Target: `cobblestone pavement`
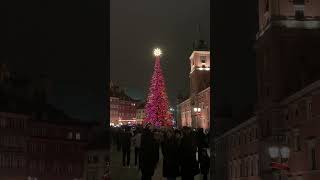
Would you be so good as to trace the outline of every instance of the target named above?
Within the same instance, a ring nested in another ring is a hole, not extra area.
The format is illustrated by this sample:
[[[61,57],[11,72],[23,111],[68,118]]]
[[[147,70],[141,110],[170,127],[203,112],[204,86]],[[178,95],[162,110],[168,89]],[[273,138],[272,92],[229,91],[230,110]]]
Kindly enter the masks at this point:
[[[141,173],[139,173],[137,168],[134,167],[134,151],[132,148],[130,156],[131,159],[130,162],[130,168],[123,168],[122,165],[122,152],[117,152],[116,148],[112,146],[111,151],[111,161],[110,159],[111,167],[110,166],[111,173],[111,180],[140,180],[141,178]],[[162,155],[160,151],[160,158],[158,166],[152,179],[153,180],[164,180],[166,179],[162,177]],[[201,175],[195,176],[195,180],[202,180]],[[177,178],[177,180],[181,180],[181,178]]]

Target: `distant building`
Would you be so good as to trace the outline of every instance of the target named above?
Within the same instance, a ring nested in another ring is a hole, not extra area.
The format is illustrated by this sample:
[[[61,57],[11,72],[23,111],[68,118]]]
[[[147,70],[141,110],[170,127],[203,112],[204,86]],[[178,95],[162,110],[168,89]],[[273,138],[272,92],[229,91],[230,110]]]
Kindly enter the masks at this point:
[[[143,124],[143,120],[145,119],[145,103],[143,102],[144,103],[139,103],[136,110],[136,118],[137,124]]]
[[[100,128],[96,128],[91,130],[94,132],[90,134],[91,136],[89,140],[89,142],[86,155],[83,180],[108,180],[110,177],[110,151],[109,147],[110,145],[110,141],[108,141],[109,137],[108,131],[106,129]]]
[[[136,106],[138,101],[133,99],[125,93],[125,91],[119,87],[120,86],[114,85],[111,81],[110,86],[110,92],[109,90],[110,96],[110,125],[112,126],[130,124],[135,124],[137,123],[136,118]]]
[[[0,97],[1,95],[0,110],[0,179],[7,180],[51,180],[60,179],[58,180],[82,179],[85,155],[89,131],[90,123],[84,123],[72,118],[68,117],[65,113],[46,103],[46,99],[47,89],[45,81],[36,81],[11,75],[8,71],[3,68],[0,71]]]
[[[257,35],[256,49],[257,81],[257,93],[258,97],[255,116],[218,137],[215,142],[216,156],[215,170],[217,179],[226,179],[230,180],[243,179],[261,180],[266,179],[286,179],[290,178],[296,180],[315,180],[320,179],[320,140],[320,120],[320,63],[319,59],[320,41],[320,0],[295,0],[289,1],[267,0],[259,0],[259,31]],[[285,146],[290,148],[290,155],[288,161],[284,161],[291,170],[279,175],[272,173],[271,162],[277,161],[270,158],[269,148],[274,146],[281,147]]]
[[[179,127],[186,126],[196,128],[200,128],[209,129],[210,125],[210,53],[209,49],[204,41],[200,41],[195,43],[193,52],[190,57],[190,76],[189,74],[190,81],[190,96],[186,99],[184,101],[180,101],[177,107],[178,116],[177,123]]]

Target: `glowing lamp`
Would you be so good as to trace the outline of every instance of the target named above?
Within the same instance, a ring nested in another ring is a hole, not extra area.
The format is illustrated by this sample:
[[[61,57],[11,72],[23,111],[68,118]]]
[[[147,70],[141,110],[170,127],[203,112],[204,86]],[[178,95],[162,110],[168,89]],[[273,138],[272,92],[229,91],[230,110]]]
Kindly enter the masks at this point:
[[[161,49],[157,48],[156,49],[155,48],[153,52],[156,57],[160,56],[162,53]]]
[[[269,149],[269,154],[272,159],[278,158],[279,156],[279,148],[275,146],[271,146],[273,147],[269,147],[268,151]]]
[[[286,147],[282,147],[280,150],[280,153],[282,158],[288,159],[290,155],[290,149],[289,148],[285,146]]]

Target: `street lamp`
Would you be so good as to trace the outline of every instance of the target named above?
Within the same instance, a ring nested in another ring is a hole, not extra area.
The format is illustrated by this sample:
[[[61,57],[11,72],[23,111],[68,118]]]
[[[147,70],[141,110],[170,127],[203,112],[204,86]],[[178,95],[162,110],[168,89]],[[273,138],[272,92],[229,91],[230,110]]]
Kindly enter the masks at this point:
[[[268,152],[270,157],[272,160],[271,165],[272,171],[279,175],[279,178],[277,179],[281,180],[282,172],[285,171],[289,171],[289,168],[287,163],[286,163],[290,156],[290,151],[289,147],[285,146],[280,146],[282,147],[276,146],[272,146],[268,148]]]
[[[194,109],[194,112],[199,113],[201,112],[201,108],[194,107],[193,111]]]

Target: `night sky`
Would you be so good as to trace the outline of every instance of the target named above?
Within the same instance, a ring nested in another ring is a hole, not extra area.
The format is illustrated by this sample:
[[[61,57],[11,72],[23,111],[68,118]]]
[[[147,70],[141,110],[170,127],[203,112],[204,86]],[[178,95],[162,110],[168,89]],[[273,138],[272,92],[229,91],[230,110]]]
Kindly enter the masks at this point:
[[[154,58],[152,52],[153,48],[159,47],[163,50],[162,63],[162,67],[166,81],[167,91],[171,104],[174,102],[179,92],[187,93],[186,89],[189,89],[189,57],[192,52],[193,41],[200,38],[196,25],[200,24],[201,38],[209,42],[210,40],[210,0],[160,0],[141,0],[137,1],[125,0],[111,0],[110,7],[111,7],[110,32],[111,41],[110,46],[111,59],[110,63],[111,71],[110,78],[115,82],[127,89],[128,94],[135,98],[141,99],[146,97],[150,83],[154,62]]]
[[[64,109],[69,115],[85,120],[100,120],[106,118],[106,105],[108,81],[107,75],[108,71],[107,60],[105,57],[105,40],[104,1],[81,1],[48,0],[50,1],[20,1],[18,6],[15,4],[8,8],[4,8],[0,11],[4,13],[5,23],[6,36],[4,41],[0,60],[8,63],[11,70],[24,75],[35,75],[46,74],[52,82],[52,90],[49,96],[50,102],[54,104],[60,109]]]
[[[110,25],[105,27],[104,8],[104,1],[90,0],[74,1],[50,0],[48,1],[20,1],[18,8],[15,3],[9,8],[1,8],[1,26],[4,31],[1,36],[0,60],[7,62],[11,70],[24,74],[37,75],[42,73],[47,74],[53,85],[50,101],[61,109],[65,109],[67,113],[85,120],[93,120],[106,118],[106,103],[109,71],[112,80],[127,88],[128,93],[135,98],[143,98],[147,93],[153,67],[153,60],[152,51],[155,46],[163,49],[162,67],[164,71],[169,96],[172,104],[180,91],[186,93],[189,86],[189,58],[193,41],[198,38],[197,25],[201,24],[201,33],[202,39],[209,41],[210,37],[210,21],[211,19],[211,43],[213,59],[211,60],[212,74],[212,83],[213,107],[217,112],[230,104],[235,114],[240,114],[255,103],[256,95],[256,85],[255,56],[253,47],[257,30],[257,1],[234,1],[216,0],[211,2],[211,13],[213,18],[210,18],[210,0],[179,0],[175,1],[167,0],[143,0],[137,1],[111,0]],[[111,50],[110,67],[108,60],[105,56],[105,32],[110,31],[110,52]]]
[[[213,94],[213,106],[214,110],[217,114],[221,113],[230,107],[233,110],[232,115],[236,124],[248,117],[248,113],[252,112],[254,106],[256,101],[256,71],[254,43],[255,43],[255,36],[258,30],[257,5],[257,1],[237,1],[215,0],[212,8],[211,9],[213,18],[212,21],[212,31],[213,35],[212,39],[213,49],[213,62],[212,60],[214,71],[212,72],[213,80],[213,90],[211,91]]]

